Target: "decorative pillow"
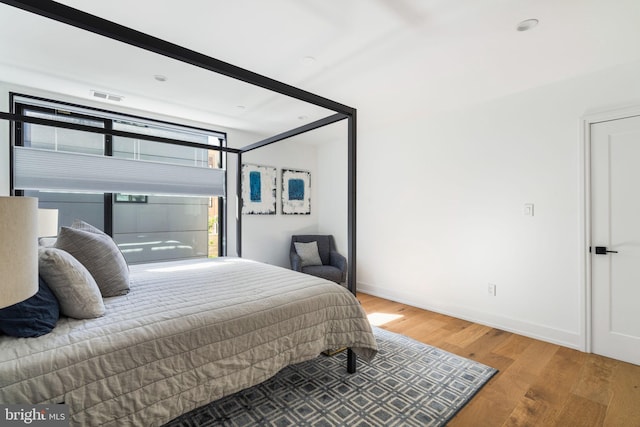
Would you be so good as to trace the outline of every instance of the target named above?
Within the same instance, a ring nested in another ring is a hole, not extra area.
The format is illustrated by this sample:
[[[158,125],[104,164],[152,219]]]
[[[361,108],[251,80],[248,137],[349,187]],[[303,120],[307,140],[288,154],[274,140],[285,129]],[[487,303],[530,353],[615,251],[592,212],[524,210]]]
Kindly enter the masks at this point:
[[[39,246],[50,247],[51,247],[55,246],[56,238],[54,237],[40,237],[38,240]]]
[[[113,240],[108,234],[90,224],[83,221],[79,219],[75,219],[72,224],[71,228],[90,232],[108,237],[111,240]],[[118,250],[122,255],[123,260],[124,258],[122,252],[118,246]],[[127,270],[129,270],[129,267],[127,263]],[[126,265],[126,259],[125,262]]]
[[[57,248],[41,248],[39,250],[39,273],[49,286],[58,299],[61,313],[66,316],[81,319],[101,317],[105,312],[105,307],[96,281],[85,267],[69,253]]]
[[[71,228],[92,232],[97,234],[108,235],[105,233],[101,230],[79,219],[75,219],[72,224]]]
[[[62,227],[56,242],[56,247],[68,252],[85,266],[97,283],[103,297],[123,295],[129,292],[129,271],[128,266],[121,252],[111,237],[100,231],[96,232],[66,227]]]
[[[35,295],[26,300],[0,310],[0,332],[10,336],[19,337],[36,337],[47,334],[55,327],[59,316],[59,306],[58,301],[43,279],[39,276],[39,290]]]
[[[297,253],[301,259],[301,267],[323,265],[318,251],[318,246],[316,240],[308,243],[294,242],[295,248]]]

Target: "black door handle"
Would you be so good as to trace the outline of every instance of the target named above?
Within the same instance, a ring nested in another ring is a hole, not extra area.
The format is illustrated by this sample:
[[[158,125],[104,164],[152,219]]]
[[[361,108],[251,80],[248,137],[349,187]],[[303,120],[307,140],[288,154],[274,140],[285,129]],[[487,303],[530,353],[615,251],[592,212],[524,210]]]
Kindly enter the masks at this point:
[[[618,253],[618,251],[611,251],[606,249],[608,248],[600,246],[596,246],[595,249],[595,254],[601,255],[605,255],[608,253]]]

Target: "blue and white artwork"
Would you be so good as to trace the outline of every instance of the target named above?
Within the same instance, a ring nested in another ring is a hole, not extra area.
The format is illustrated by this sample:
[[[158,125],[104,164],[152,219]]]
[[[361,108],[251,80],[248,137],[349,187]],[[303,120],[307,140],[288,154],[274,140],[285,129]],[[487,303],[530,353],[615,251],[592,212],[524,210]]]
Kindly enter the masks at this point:
[[[283,169],[282,172],[282,214],[288,214],[309,215],[311,212],[310,204],[311,200],[311,191],[310,172],[306,171]]]
[[[276,197],[277,175],[277,169],[273,167],[250,164],[242,164],[242,214],[276,215]]]
[[[250,202],[262,202],[262,192],[261,179],[262,173],[257,171],[251,171],[249,173],[249,177],[250,185],[249,183],[250,191]]]
[[[305,185],[304,180],[300,179],[288,179],[288,192],[289,200],[304,200],[305,190]]]

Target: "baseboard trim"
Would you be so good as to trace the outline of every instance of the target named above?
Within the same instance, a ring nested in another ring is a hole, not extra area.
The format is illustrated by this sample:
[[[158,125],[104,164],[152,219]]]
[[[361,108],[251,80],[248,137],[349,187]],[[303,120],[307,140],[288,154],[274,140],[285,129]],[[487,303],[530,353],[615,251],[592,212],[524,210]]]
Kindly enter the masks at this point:
[[[416,300],[415,296],[400,292],[370,285],[359,281],[356,289],[360,292],[393,301],[465,320],[547,342],[582,351],[581,338],[579,334],[532,323],[516,319],[457,306],[427,304]]]

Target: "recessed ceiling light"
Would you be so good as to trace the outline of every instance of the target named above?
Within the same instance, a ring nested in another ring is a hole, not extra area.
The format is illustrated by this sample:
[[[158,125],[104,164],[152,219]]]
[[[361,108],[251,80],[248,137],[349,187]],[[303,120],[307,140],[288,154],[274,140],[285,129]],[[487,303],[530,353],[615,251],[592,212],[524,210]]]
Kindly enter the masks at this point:
[[[519,23],[517,27],[517,31],[521,32],[530,30],[531,29],[538,25],[539,21],[536,19],[528,19]]]
[[[298,119],[302,121],[303,120],[307,120],[308,118],[308,116],[304,115],[300,115],[302,116],[298,116]]]
[[[309,56],[305,56],[302,60],[304,64],[310,65],[314,63],[315,63],[316,59],[315,57]]]
[[[243,105],[237,105],[236,108],[241,111],[246,109],[247,108]]]
[[[168,80],[168,78],[166,76],[162,75],[154,75],[154,79],[160,82],[164,82]]]

